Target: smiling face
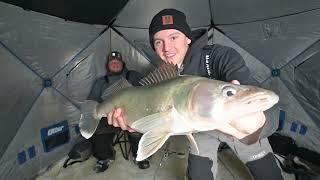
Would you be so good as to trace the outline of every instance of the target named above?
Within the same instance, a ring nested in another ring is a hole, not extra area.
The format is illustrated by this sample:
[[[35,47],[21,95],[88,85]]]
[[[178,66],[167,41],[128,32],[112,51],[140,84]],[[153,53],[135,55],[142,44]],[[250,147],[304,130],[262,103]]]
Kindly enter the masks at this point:
[[[154,34],[153,40],[155,50],[158,55],[159,55],[161,59],[167,63],[171,63],[180,67],[184,59],[188,49],[191,42],[191,40],[180,31],[175,29],[165,29],[167,30],[162,30]]]

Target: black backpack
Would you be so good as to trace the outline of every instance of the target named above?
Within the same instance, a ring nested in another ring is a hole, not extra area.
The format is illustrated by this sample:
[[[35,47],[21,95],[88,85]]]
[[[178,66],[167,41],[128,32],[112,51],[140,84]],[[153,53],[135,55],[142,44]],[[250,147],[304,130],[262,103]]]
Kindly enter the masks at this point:
[[[78,162],[83,162],[87,160],[91,156],[92,152],[92,143],[88,140],[85,139],[77,143],[73,146],[71,150],[68,154],[68,158],[65,161],[63,165],[64,168]],[[73,160],[70,162],[68,161]]]
[[[302,147],[299,147],[291,137],[280,135],[279,133],[275,133],[267,138],[269,141],[274,153],[285,159],[282,163],[278,158],[277,159],[282,169],[286,172],[295,174],[297,179],[298,176],[304,176],[309,177],[320,176],[320,154],[318,153]]]

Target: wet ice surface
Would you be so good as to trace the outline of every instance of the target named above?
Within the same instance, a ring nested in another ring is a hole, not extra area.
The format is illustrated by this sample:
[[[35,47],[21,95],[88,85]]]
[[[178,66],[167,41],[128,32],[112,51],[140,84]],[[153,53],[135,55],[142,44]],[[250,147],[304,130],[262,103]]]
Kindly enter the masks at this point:
[[[83,180],[87,179],[94,180],[98,180],[102,179],[107,180],[178,180],[185,180],[185,174],[187,165],[188,151],[188,142],[184,136],[175,136],[170,139],[157,153],[153,155],[150,161],[150,168],[143,170],[139,169],[133,162],[130,155],[129,160],[124,159],[118,145],[115,146],[116,152],[116,159],[107,170],[101,173],[96,173],[93,169],[96,163],[96,160],[93,156],[84,162],[74,164],[65,168],[62,167],[64,162],[67,157],[63,158],[43,174],[36,179],[39,180]],[[219,153],[218,160],[219,165],[218,168],[217,180],[246,180],[251,178],[246,174],[246,170],[241,161],[238,160],[230,150],[225,150]],[[288,180],[294,179],[294,176],[290,175],[285,175],[285,179]]]

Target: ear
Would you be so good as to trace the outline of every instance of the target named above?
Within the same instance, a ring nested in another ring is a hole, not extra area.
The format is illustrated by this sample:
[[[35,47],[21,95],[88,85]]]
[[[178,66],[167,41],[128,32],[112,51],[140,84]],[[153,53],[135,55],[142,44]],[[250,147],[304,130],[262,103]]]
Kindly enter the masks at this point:
[[[190,45],[191,43],[191,38],[190,40],[187,36],[186,39],[187,37],[187,44]]]

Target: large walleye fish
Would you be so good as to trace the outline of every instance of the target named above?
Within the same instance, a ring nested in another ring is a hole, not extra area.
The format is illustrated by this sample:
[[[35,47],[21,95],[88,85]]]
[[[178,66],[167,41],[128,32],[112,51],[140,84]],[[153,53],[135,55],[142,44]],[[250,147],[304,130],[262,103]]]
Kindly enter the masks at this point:
[[[100,104],[94,101],[86,101],[82,107],[82,112],[79,124],[81,134],[86,138],[90,138],[95,131],[102,117],[106,117],[107,113],[117,107],[123,108],[127,117],[128,125],[135,130],[143,134],[139,144],[136,160],[140,161],[150,156],[158,150],[171,135],[187,135],[192,148],[198,149],[192,133],[203,131],[215,130],[222,126],[230,126],[231,122],[226,120],[234,120],[248,114],[267,110],[278,102],[279,98],[274,92],[253,86],[238,85],[216,80],[195,76],[180,76],[154,84],[149,83],[150,79],[158,79],[168,73],[165,71],[159,75],[151,74],[143,80],[144,86],[124,88],[114,93]]]

